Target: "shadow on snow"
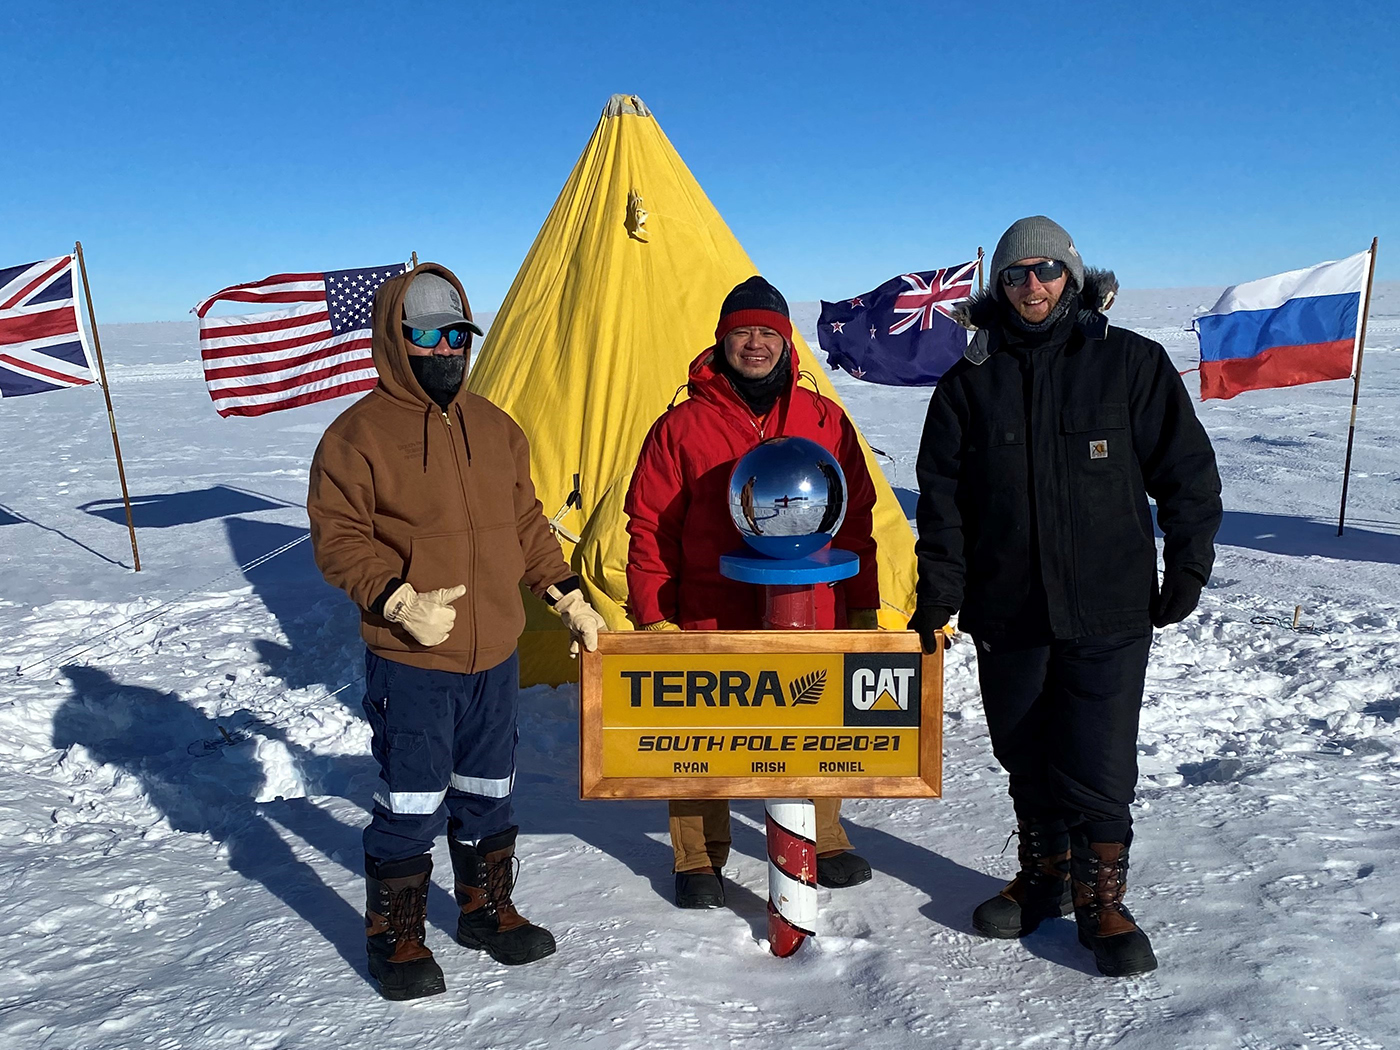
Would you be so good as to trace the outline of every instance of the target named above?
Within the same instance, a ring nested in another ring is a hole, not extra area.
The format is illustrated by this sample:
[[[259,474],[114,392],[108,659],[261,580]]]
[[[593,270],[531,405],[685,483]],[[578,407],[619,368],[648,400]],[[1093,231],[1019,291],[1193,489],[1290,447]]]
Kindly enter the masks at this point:
[[[240,514],[293,506],[283,501],[224,484],[217,484],[205,489],[131,497],[133,523],[138,528],[167,528]],[[122,526],[126,526],[126,513],[122,499],[103,499],[82,504],[78,509]]]
[[[309,540],[242,572],[257,596],[274,618],[287,643],[257,637],[254,642],[258,655],[271,674],[283,680],[289,690],[321,685],[331,692],[362,676],[362,646],[358,639],[358,611],[346,596],[325,582],[315,564]],[[263,556],[307,535],[305,528],[232,516],[224,521],[228,543],[238,564],[247,566]],[[353,686],[336,697],[354,712],[361,712],[362,690]]]
[[[235,745],[196,756],[190,746],[223,737],[221,725],[281,742],[311,781],[317,767],[327,763],[287,739],[283,731],[242,710],[216,721],[180,699],[176,693],[123,684],[96,668],[70,665],[62,668],[73,693],[53,717],[52,744],[62,750],[79,743],[98,761],[120,769],[139,780],[148,799],[177,831],[207,835],[227,848],[229,868],[259,884],[324,936],[357,974],[364,971],[363,925],[360,913],[296,856],[269,821],[277,821],[327,857],[359,859],[359,830],[346,827],[307,799],[257,803],[264,776],[250,745]],[[372,774],[372,759],[336,759],[339,770],[325,769],[345,786]],[[345,864],[358,875],[359,865]]]
[[[894,486],[893,491],[906,518],[911,521],[915,520],[919,493],[915,490]]]
[[[311,794],[346,797],[367,813],[378,772],[372,758],[366,756],[319,756],[289,740],[284,730],[243,709],[215,720],[169,692],[121,683],[100,669],[72,665],[62,668],[73,692],[54,717],[52,743],[61,750],[80,743],[94,759],[139,779],[147,797],[177,831],[205,835],[227,847],[229,869],[265,888],[320,934],[358,975],[365,971],[362,914],[298,857],[274,825],[278,825],[357,877],[362,875],[360,829],[338,822],[310,798],[258,803],[264,777],[250,735],[283,744]],[[577,796],[577,723],[569,694],[530,689],[522,699],[515,811],[524,835],[572,836],[624,864],[667,904],[672,900],[672,852],[666,839],[667,817],[664,801],[583,802]],[[998,890],[1002,881],[881,829],[847,822],[857,851],[871,860],[878,882],[842,893],[878,893],[881,877],[898,879],[929,897],[919,912],[947,929],[969,933],[971,909]],[[1077,944],[1072,921],[1048,923],[1021,943],[1032,953],[1071,969],[1092,972],[1092,960]],[[735,800],[734,809],[750,819],[733,821],[734,848],[754,865],[766,864],[762,800]],[[457,914],[444,842],[438,841],[438,876],[431,889],[428,914],[437,935],[453,940]],[[727,907],[750,925],[755,942],[767,935],[766,897],[732,881],[726,881]],[[528,915],[532,883],[552,876],[527,846],[522,851],[523,880],[517,898]],[[623,886],[613,903],[623,907],[629,894]],[[234,742],[221,746],[226,729]]]
[[[113,566],[130,570],[132,565],[105,555],[58,528],[41,523],[6,505],[0,503],[0,527],[18,524],[29,524],[60,537]]]
[[[1341,560],[1400,564],[1400,534],[1375,531],[1348,525],[1343,536],[1337,537],[1336,522],[1311,518],[1226,510],[1216,544],[1247,548],[1280,555],[1298,557],[1317,556]]]

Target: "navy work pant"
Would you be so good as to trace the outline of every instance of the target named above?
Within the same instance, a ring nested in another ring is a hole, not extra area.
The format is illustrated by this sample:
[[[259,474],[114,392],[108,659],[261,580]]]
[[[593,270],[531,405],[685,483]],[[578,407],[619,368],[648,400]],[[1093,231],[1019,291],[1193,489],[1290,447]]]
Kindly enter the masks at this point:
[[[389,660],[367,651],[365,709],[372,731],[372,752],[380,767],[380,785],[374,796],[373,817],[362,838],[366,854],[380,861],[400,860],[428,853],[446,821],[450,836],[470,844],[513,826],[511,796],[513,790],[518,698],[518,655],[475,675],[419,668]]]
[[[1009,790],[1019,819],[1052,823],[1061,821],[1097,842],[1128,842],[1131,828],[1130,808],[1137,779],[1137,735],[1151,635],[1123,634],[1022,647],[977,639],[979,681],[994,754],[1010,775]]]

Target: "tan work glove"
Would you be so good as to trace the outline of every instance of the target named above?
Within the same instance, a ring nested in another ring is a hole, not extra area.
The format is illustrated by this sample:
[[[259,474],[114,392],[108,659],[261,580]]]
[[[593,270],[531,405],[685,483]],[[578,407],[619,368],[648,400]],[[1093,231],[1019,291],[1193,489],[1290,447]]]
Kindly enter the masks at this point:
[[[848,629],[855,630],[879,630],[878,615],[878,610],[873,608],[855,608],[847,610]]]
[[[646,631],[681,631],[680,626],[673,622],[668,620],[662,620],[649,624],[641,625],[640,629]]]
[[[455,623],[456,611],[451,604],[466,594],[466,587],[462,585],[419,593],[410,585],[405,583],[394,591],[385,602],[384,615],[387,620],[401,625],[413,638],[426,647],[436,646],[448,638]]]
[[[571,634],[570,657],[577,657],[581,645],[589,652],[596,651],[598,631],[607,629],[606,621],[586,600],[581,590],[571,590],[557,601],[554,608]]]

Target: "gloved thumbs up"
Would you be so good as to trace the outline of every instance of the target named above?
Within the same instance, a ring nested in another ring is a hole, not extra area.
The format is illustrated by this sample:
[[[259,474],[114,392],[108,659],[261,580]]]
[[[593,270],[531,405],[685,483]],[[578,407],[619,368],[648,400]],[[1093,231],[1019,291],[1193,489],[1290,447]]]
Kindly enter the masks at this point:
[[[441,588],[419,595],[423,600],[445,606],[450,605],[466,594],[467,588],[463,585],[458,585],[450,588]]]
[[[385,618],[400,625],[416,640],[425,647],[435,646],[446,640],[455,624],[456,611],[451,604],[466,594],[465,585],[437,589],[420,594],[406,583],[394,591],[385,602]]]

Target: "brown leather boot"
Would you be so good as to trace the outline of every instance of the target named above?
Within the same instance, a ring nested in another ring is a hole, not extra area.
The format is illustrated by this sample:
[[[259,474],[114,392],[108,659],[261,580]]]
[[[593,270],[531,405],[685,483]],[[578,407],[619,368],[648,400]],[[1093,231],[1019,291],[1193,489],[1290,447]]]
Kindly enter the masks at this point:
[[[369,973],[378,982],[384,998],[397,1001],[413,999],[441,993],[446,990],[443,973],[425,943],[426,906],[431,870],[431,856],[425,855],[384,864],[366,855],[367,906],[365,911]]]
[[[1014,879],[997,894],[977,907],[973,914],[973,928],[986,937],[1012,938],[1030,935],[1044,920],[1069,914],[1073,906],[1070,888],[1070,853],[1069,834],[1062,823],[1051,824],[1019,820],[1018,825],[1018,856],[1020,869]]]
[[[1123,903],[1129,862],[1128,845],[1121,843],[1088,842],[1076,836],[1073,845],[1072,861],[1074,908],[1080,942],[1094,952],[1099,971],[1108,976],[1120,977],[1149,972],[1158,966],[1147,935],[1140,929]]]
[[[550,932],[531,923],[519,914],[510,899],[516,876],[515,844],[518,828],[513,827],[482,840],[474,847],[448,837],[456,881],[456,898],[460,907],[457,938],[460,945],[485,951],[497,961],[507,965],[517,965],[539,960],[555,952],[556,944]]]

